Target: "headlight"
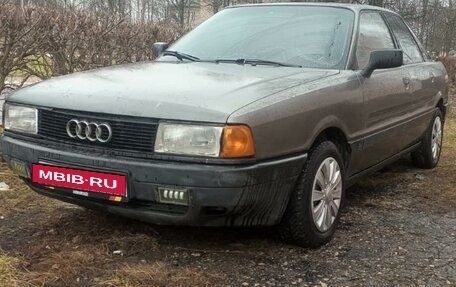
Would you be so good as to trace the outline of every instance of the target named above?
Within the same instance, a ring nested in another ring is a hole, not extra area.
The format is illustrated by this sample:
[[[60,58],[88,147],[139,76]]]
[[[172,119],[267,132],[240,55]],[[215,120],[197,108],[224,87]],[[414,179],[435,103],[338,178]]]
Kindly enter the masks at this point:
[[[4,126],[5,130],[15,131],[17,132],[33,134],[37,134],[38,130],[37,125],[37,109],[18,105],[10,104],[6,103],[4,107]]]
[[[177,124],[175,123],[160,123],[157,133],[155,144],[155,152],[158,153],[188,155],[202,156],[209,157],[237,158],[245,157],[251,157],[255,153],[252,134],[249,127],[242,125],[215,126],[205,125]]]
[[[160,153],[191,155],[214,157],[218,157],[220,152],[220,141],[223,129],[223,127],[217,126],[202,126],[182,124],[162,123],[159,126],[155,143],[155,152]]]

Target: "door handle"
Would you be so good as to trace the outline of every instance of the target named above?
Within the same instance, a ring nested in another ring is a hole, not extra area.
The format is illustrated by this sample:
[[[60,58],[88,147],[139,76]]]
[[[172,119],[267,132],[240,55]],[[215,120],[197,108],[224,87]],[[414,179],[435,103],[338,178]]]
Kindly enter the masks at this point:
[[[411,79],[409,77],[403,77],[403,82],[407,90],[408,88],[409,90]]]
[[[435,81],[435,77],[434,73],[430,72],[429,74],[431,81],[431,83],[434,83]]]

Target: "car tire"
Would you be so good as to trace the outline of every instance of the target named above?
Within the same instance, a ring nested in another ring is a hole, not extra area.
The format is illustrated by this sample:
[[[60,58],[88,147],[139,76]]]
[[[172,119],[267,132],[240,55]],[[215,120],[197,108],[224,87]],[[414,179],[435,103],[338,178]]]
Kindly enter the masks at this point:
[[[345,191],[345,167],[342,155],[337,145],[330,141],[323,141],[312,148],[302,173],[292,194],[283,218],[279,228],[281,236],[287,242],[304,247],[317,248],[329,242],[334,234],[341,212],[343,206]],[[334,167],[332,178],[323,170],[328,170],[328,163],[330,168]],[[320,182],[329,179],[332,181],[329,186],[327,182]],[[334,206],[338,200],[337,212],[335,212]],[[319,212],[330,214],[329,218]],[[322,199],[318,200],[320,196]]]
[[[424,136],[421,142],[419,149],[411,153],[412,161],[415,166],[420,168],[427,169],[432,169],[437,165],[439,161],[442,148],[443,131],[444,123],[442,113],[440,110],[437,110],[434,115],[432,119],[431,123]]]

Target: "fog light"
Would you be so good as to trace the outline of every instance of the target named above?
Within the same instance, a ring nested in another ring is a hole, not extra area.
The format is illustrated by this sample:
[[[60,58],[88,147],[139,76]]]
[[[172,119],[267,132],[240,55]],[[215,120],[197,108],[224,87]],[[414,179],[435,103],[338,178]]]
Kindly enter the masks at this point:
[[[27,163],[24,162],[19,160],[11,159],[9,163],[9,166],[12,171],[17,175],[21,177],[30,179],[31,178],[29,169]]]
[[[188,191],[185,189],[174,188],[164,187],[159,187],[158,189],[159,197],[158,199],[160,203],[170,204],[181,205],[188,205]]]

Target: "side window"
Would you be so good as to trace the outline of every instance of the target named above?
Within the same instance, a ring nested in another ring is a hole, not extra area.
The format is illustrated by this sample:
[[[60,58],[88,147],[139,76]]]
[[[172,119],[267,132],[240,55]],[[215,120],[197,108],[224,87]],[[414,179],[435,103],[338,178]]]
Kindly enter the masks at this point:
[[[423,58],[420,49],[417,44],[413,36],[407,26],[399,16],[393,14],[387,13],[385,16],[390,25],[393,32],[404,54],[404,64],[408,64],[422,62]]]
[[[360,23],[358,41],[356,55],[359,70],[366,67],[369,61],[370,53],[375,50],[384,49],[394,49],[394,43],[388,28],[385,23],[382,17],[379,13],[375,12],[363,12],[360,16]]]

